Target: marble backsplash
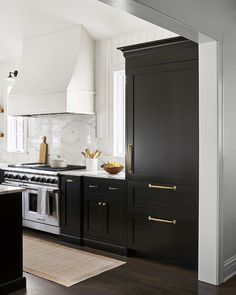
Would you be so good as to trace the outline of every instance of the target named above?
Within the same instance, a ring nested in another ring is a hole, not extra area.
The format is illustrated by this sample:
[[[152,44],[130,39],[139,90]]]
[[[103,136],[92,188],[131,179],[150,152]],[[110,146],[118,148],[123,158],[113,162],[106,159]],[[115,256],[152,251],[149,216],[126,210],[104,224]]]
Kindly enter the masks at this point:
[[[87,148],[92,150],[99,149],[102,151],[106,149],[101,144],[102,140],[96,137],[96,119],[95,115],[81,115],[61,114],[59,115],[49,115],[32,118],[28,118],[28,124],[27,149],[26,153],[10,153],[3,151],[3,147],[1,147],[0,158],[0,162],[4,163],[15,163],[38,162],[39,154],[39,147],[43,136],[46,136],[48,145],[48,163],[52,159],[58,156],[62,156],[63,158],[67,159],[69,164],[80,165],[84,165],[85,163],[84,159],[80,152]],[[115,161],[124,162],[124,159],[102,154],[99,160],[99,164],[104,161]]]

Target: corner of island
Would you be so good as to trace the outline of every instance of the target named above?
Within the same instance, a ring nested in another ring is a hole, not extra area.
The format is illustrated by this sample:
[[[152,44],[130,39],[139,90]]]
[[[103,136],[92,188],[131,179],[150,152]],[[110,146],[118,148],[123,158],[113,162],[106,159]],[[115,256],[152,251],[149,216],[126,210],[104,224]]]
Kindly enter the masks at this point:
[[[23,252],[22,229],[22,193],[24,189],[20,187],[16,187],[5,185],[0,184],[0,230],[1,234],[0,253],[0,294],[8,294],[17,291],[17,290],[26,288],[26,280],[23,276]]]

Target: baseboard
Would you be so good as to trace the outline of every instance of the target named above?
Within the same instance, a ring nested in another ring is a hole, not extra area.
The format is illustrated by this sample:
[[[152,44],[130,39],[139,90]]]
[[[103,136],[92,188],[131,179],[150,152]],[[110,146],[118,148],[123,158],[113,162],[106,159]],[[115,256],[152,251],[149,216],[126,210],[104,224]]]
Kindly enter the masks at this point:
[[[0,294],[8,294],[12,293],[21,289],[26,289],[26,278],[24,277],[22,277],[15,280],[8,282],[4,284],[0,285]]]
[[[175,257],[170,255],[170,252],[166,251],[163,251],[159,250],[158,253],[154,252],[143,251],[141,250],[128,249],[128,256],[133,257],[142,257],[150,260],[155,261],[174,266],[181,267],[185,268],[190,270],[197,271],[198,266],[196,262],[190,259],[188,256],[180,255]]]
[[[223,265],[223,282],[225,282],[231,278],[235,275],[236,275],[236,255],[233,256],[225,261]]]
[[[93,240],[83,238],[83,244],[84,246],[93,248],[101,250],[106,251],[117,254],[125,256],[127,256],[127,248],[120,246],[115,245],[106,243]]]
[[[62,234],[60,234],[59,237],[60,240],[67,243],[73,243],[71,244],[79,245],[80,247],[81,243],[82,245],[81,238],[73,236]]]

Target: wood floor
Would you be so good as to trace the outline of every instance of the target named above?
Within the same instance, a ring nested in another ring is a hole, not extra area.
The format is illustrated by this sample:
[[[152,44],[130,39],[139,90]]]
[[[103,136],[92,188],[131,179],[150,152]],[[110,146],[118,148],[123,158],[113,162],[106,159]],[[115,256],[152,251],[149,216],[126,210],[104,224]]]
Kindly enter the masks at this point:
[[[236,278],[232,279],[218,288],[204,283],[197,282],[197,272],[186,270],[182,268],[165,265],[160,263],[140,258],[133,257],[125,258],[100,251],[92,250],[88,251],[121,259],[127,261],[125,265],[104,273],[68,288],[56,284],[29,274],[25,274],[27,281],[27,291],[19,291],[14,293],[14,295],[21,295],[25,294],[30,295],[101,295],[189,295],[193,294],[202,295],[236,295]],[[32,232],[32,235],[40,235],[41,238],[55,240],[55,238],[49,235]]]

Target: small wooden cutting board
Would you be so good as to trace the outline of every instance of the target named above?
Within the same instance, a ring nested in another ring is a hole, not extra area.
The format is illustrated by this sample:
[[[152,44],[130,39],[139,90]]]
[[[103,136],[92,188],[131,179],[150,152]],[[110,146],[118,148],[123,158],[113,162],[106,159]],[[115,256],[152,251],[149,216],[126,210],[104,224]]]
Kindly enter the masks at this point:
[[[46,164],[47,162],[47,150],[48,146],[46,142],[46,137],[44,136],[42,140],[44,141],[40,144],[39,159],[39,163],[42,164]]]

